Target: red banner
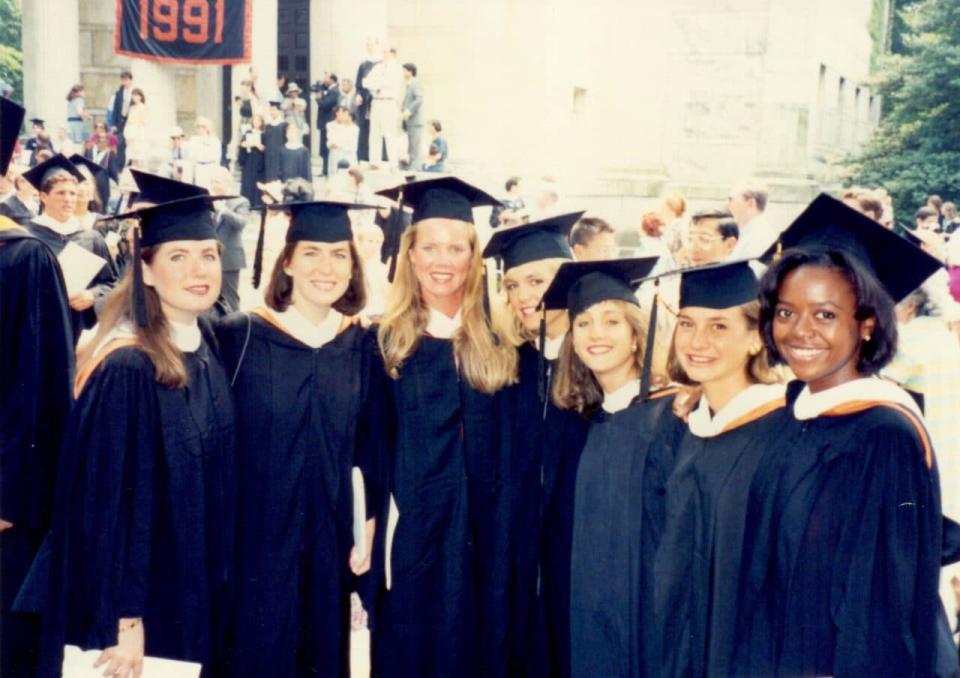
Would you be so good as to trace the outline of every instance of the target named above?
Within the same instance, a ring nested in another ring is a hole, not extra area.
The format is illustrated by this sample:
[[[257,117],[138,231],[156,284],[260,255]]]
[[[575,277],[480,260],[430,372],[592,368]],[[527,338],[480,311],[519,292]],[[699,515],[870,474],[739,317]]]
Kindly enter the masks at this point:
[[[230,64],[250,62],[252,0],[116,0],[115,52],[119,54],[159,62],[201,64]]]

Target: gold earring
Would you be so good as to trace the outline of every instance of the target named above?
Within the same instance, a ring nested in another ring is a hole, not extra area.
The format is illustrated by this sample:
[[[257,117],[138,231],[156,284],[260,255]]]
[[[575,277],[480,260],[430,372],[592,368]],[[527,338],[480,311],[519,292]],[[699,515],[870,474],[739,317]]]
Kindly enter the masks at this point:
[[[871,335],[867,334],[869,335],[863,335],[862,339],[863,339],[864,342],[869,342],[871,339]]]

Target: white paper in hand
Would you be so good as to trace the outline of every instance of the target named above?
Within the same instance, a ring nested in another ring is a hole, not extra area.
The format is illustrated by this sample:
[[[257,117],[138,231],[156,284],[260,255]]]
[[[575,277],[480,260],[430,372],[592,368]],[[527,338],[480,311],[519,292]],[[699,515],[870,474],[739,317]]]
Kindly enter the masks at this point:
[[[89,251],[73,242],[68,242],[57,258],[58,258],[65,282],[68,296],[85,289],[107,263],[105,259]]]
[[[91,650],[83,651],[79,647],[67,644],[64,648],[64,659],[62,667],[62,678],[102,678],[105,665],[95,669],[93,666],[102,650]],[[151,657],[145,657],[141,678],[199,678],[202,666],[198,663]]]
[[[366,517],[365,486],[363,476],[359,467],[352,468],[353,514],[353,535],[357,558],[361,560],[365,559],[367,555],[366,548]]]

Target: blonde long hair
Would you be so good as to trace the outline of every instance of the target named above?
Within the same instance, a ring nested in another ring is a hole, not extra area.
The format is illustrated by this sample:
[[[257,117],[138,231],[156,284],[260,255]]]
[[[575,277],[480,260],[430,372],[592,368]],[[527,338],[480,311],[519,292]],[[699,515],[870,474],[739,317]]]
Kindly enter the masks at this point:
[[[526,328],[521,319],[509,303],[509,298],[505,288],[506,273],[501,279],[501,288],[498,307],[494,309],[494,318],[498,327],[502,327],[508,338],[515,346],[519,346],[529,341],[534,341],[538,339],[538,332],[532,332]],[[546,274],[552,279],[562,264],[567,263],[572,260],[559,258],[544,259],[537,262],[544,265]],[[545,291],[549,283],[544,286]]]
[[[469,237],[472,256],[467,279],[463,305],[461,309],[462,325],[453,338],[454,352],[461,370],[470,385],[482,393],[492,393],[517,381],[517,350],[488,325],[483,306],[484,269],[475,229],[471,224]],[[414,353],[428,323],[429,311],[421,292],[409,255],[416,242],[418,224],[414,223],[402,236],[397,261],[397,270],[388,301],[387,309],[379,328],[378,339],[387,372],[394,380],[401,377],[403,363]]]
[[[133,268],[138,262],[132,262],[125,275],[107,299],[99,316],[98,330],[93,338],[79,349],[77,355],[77,372],[82,373],[89,362],[94,359],[95,350],[110,331],[123,321],[129,321],[134,329],[138,346],[147,354],[155,368],[155,379],[166,387],[181,388],[187,386],[188,376],[182,353],[173,341],[169,324],[163,312],[158,294],[153,287],[144,286],[147,317],[147,327],[141,327],[134,321]],[[151,263],[157,252],[157,247],[143,247],[140,254],[144,263]]]
[[[558,408],[574,410],[585,416],[591,416],[603,402],[603,390],[593,373],[580,359],[573,348],[572,333],[573,318],[571,321],[571,330],[567,333],[560,350],[552,391],[552,399]],[[610,300],[610,303],[623,313],[633,332],[637,348],[634,354],[634,361],[639,374],[641,373],[646,352],[655,348],[646,346],[647,330],[649,323],[649,314],[636,305],[620,300]],[[651,385],[659,387],[667,384],[665,375],[654,372],[651,379]],[[658,334],[654,341],[655,345],[660,342]]]

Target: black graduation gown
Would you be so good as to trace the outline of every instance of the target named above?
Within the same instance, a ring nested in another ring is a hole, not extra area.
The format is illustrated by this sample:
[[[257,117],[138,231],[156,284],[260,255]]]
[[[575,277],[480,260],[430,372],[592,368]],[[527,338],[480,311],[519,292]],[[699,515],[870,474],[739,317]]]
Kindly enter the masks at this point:
[[[5,216],[19,224],[24,225],[37,217],[36,213],[31,210],[26,204],[22,202],[15,193],[0,203],[0,216]]]
[[[276,125],[266,124],[263,131],[264,157],[264,164],[263,177],[265,182],[270,182],[276,180],[281,179],[281,150],[285,145],[285,137],[286,123],[281,123]]]
[[[645,401],[636,400],[628,408],[611,415],[602,410],[593,416],[577,470],[571,561],[570,617],[571,641],[571,674],[575,677],[634,677],[654,675],[653,562],[664,520],[664,498],[666,482],[673,468],[677,444],[683,433],[684,423],[672,414],[673,391],[665,391]]]
[[[88,650],[116,645],[118,618],[143,617],[146,655],[201,662],[206,676],[222,675],[226,622],[233,618],[230,605],[234,551],[234,410],[224,369],[205,339],[196,352],[185,354],[190,383],[183,389],[166,388],[155,381],[153,364],[142,350],[127,346],[112,352],[90,378],[68,420],[58,478],[51,533],[27,582],[43,586],[43,557],[49,557],[45,596],[38,601],[35,589],[25,586],[26,605],[42,605],[41,664],[38,676],[59,676],[65,642]]]
[[[60,254],[68,242],[73,242],[102,258],[107,262],[87,288],[93,292],[96,300],[94,306],[80,312],[70,309],[70,313],[75,345],[84,330],[92,328],[97,323],[96,306],[113,288],[117,280],[116,266],[103,237],[97,229],[79,230],[67,236],[63,236],[51,229],[33,221],[26,225],[33,235],[45,243],[53,252],[56,257]]]
[[[375,339],[359,326],[350,326],[322,348],[312,349],[256,314],[235,314],[223,320],[217,331],[228,375],[236,375],[233,387],[237,407],[239,508],[237,612],[232,675],[238,677],[349,676],[349,650],[351,573],[348,564],[353,538],[351,468],[359,465],[364,475],[368,512],[371,518],[378,504],[380,420],[384,376],[375,351]]]
[[[745,615],[741,615],[731,675],[806,676],[932,676],[937,659],[938,581],[941,546],[941,509],[936,466],[926,464],[925,435],[904,412],[879,403],[863,411],[800,422],[799,431],[790,441],[778,436],[778,463],[765,464],[755,478],[748,506],[748,522],[756,527],[744,540]],[[789,408],[804,384],[794,381],[788,390]]]
[[[573,496],[577,464],[586,436],[588,421],[577,413],[557,408],[549,398],[549,381],[556,361],[547,361],[546,403],[541,400],[539,390],[540,352],[529,342],[519,348],[519,378],[515,422],[518,429],[516,450],[512,457],[511,474],[511,524],[513,528],[511,555],[509,650],[509,676],[569,676],[569,615],[570,551],[573,517]]]
[[[280,173],[279,178],[284,181],[299,178],[312,182],[310,158],[308,149],[303,146],[293,149],[288,148],[284,145],[280,150]]]
[[[752,481],[760,466],[769,462],[777,447],[771,441],[790,438],[799,427],[781,401],[777,407],[715,437],[701,438],[687,431],[678,447],[677,464],[667,483],[667,517],[655,564],[655,608],[660,636],[661,667],[659,676],[724,676],[730,674],[730,662],[739,616],[739,582],[745,533],[754,527],[746,521],[747,502]]]
[[[373,671],[375,676],[413,676],[460,677],[505,675],[506,651],[509,494],[504,485],[509,470],[515,396],[509,387],[491,396],[474,390],[456,368],[451,341],[424,336],[402,367],[400,379],[390,381],[392,442],[388,487],[399,510],[391,555],[392,588],[381,592],[373,638]],[[379,544],[383,542],[386,512],[378,521]]]
[[[73,341],[63,280],[58,263],[47,246],[21,229],[0,230],[0,518],[14,524],[14,528],[0,532],[0,649],[0,675],[14,677],[35,675],[39,630],[38,619],[11,614],[12,603],[49,526],[56,469],[65,421],[72,402],[71,390],[74,365]]]
[[[257,187],[257,182],[264,181],[264,172],[265,152],[256,148],[240,148],[238,152],[238,161],[241,171],[241,181],[240,192],[250,203],[251,207],[260,207],[260,191]]]

